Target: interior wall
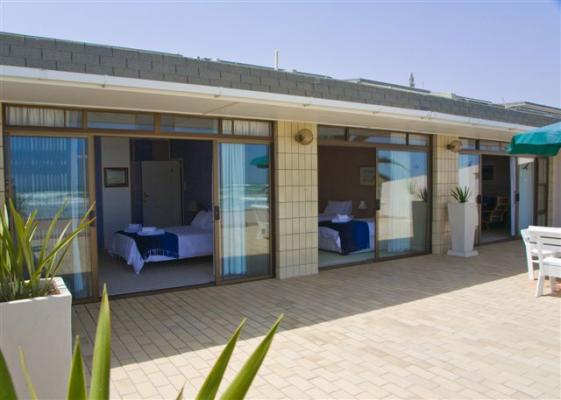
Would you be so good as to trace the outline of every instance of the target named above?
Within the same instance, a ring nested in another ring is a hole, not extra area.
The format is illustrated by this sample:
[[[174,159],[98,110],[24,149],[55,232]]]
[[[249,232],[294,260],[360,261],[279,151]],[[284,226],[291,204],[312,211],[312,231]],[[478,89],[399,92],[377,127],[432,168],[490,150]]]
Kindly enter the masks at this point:
[[[160,140],[140,139],[134,142],[132,195],[133,201],[133,219],[135,223],[142,223],[142,192],[141,161],[158,161],[181,160],[183,165],[182,184],[183,214],[183,224],[189,224],[198,211],[191,211],[189,206],[194,201],[199,210],[210,210],[212,203],[212,188],[213,146],[211,141],[183,140]]]
[[[352,200],[353,204],[353,215],[356,217],[369,217],[374,215],[375,197],[375,186],[360,186],[360,167],[366,166],[371,167],[375,167],[375,149],[326,146],[318,146],[318,195],[319,213],[323,212],[329,200],[335,200],[339,201]],[[368,209],[364,211],[358,210],[358,206],[361,200],[365,201]]]
[[[212,165],[213,149],[212,142],[208,141],[192,141],[172,140],[170,144],[170,155],[172,159],[182,159],[183,169],[183,193],[184,223],[189,224],[197,211],[190,211],[189,207],[192,202],[196,203],[198,209],[210,210],[212,206]]]
[[[130,161],[130,144],[128,138],[116,137],[102,137],[100,140],[100,156],[101,168],[99,172],[101,175],[101,184],[103,227],[103,241],[105,250],[109,247],[112,234],[115,232],[124,228],[131,222],[131,208]],[[109,167],[122,168],[127,168],[129,175],[129,185],[126,187],[105,187],[103,180],[104,169]]]

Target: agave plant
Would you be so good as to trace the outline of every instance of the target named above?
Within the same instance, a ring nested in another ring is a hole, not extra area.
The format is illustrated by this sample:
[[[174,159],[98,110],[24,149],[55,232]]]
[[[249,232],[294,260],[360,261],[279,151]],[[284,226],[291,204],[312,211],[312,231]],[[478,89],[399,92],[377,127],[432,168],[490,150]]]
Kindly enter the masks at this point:
[[[110,343],[111,326],[109,302],[105,286],[104,286],[100,310],[97,325],[93,356],[91,382],[88,394],[85,376],[83,360],[80,347],[79,337],[76,337],[67,390],[67,400],[109,400],[110,370],[110,360],[111,356]],[[282,313],[262,341],[224,392],[221,398],[226,400],[243,399],[247,393],[271,345],[274,336],[283,317]],[[216,397],[226,369],[244,325],[244,318],[226,345],[203,384],[195,398],[199,400],[211,400]],[[7,400],[17,400],[17,395],[6,363],[0,348],[0,399]],[[23,352],[20,348],[21,365],[32,400],[39,399],[26,366]],[[177,399],[183,399],[183,388],[178,394]]]
[[[469,200],[471,196],[471,192],[468,186],[460,187],[461,186],[456,186],[450,193],[451,197],[452,197],[459,203],[467,203]]]
[[[427,188],[422,188],[424,189],[420,189],[417,193],[418,198],[423,202],[428,202],[429,200],[429,192]]]
[[[72,228],[72,221],[68,221],[57,236],[55,232],[60,223],[61,217],[66,207],[66,203],[62,206],[48,225],[45,235],[40,241],[38,251],[34,248],[37,235],[39,222],[36,217],[38,211],[34,210],[26,219],[21,215],[10,200],[9,205],[4,204],[0,213],[0,302],[43,296],[48,294],[52,289],[52,280],[56,275],[69,251],[72,241],[92,223],[94,218],[89,217],[94,206],[90,207],[78,223],[76,227]]]

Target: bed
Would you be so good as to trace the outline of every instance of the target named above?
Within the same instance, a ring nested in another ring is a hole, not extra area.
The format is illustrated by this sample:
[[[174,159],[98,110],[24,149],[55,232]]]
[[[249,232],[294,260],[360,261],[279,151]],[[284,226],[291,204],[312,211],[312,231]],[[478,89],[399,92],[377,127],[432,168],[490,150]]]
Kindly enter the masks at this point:
[[[343,255],[351,254],[361,252],[369,252],[375,250],[375,222],[374,218],[352,218],[351,214],[352,210],[352,201],[328,201],[327,207],[325,208],[324,212],[319,214],[318,219],[319,226],[318,229],[318,246],[320,250],[334,252]],[[347,252],[344,247],[343,244],[345,238],[341,237],[343,233],[333,228],[333,224],[328,224],[338,215],[347,215],[351,216],[351,220],[354,224],[361,223],[364,225],[360,232],[362,244],[358,250]]]
[[[131,266],[136,274],[140,273],[146,262],[157,262],[197,257],[213,255],[213,230],[212,213],[203,211],[196,215],[191,225],[162,228],[167,236],[176,240],[176,248],[169,252],[158,249],[151,249],[140,251],[134,234],[120,231],[113,234],[109,251],[111,255],[120,257],[129,265]]]

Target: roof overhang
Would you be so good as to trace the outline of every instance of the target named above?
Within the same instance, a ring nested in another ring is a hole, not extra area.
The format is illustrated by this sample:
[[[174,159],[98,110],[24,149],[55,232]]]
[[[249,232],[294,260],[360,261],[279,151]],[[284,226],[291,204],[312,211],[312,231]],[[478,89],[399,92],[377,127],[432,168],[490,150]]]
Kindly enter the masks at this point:
[[[289,120],[322,124],[421,132],[432,134],[445,134],[476,138],[509,140],[514,133],[534,128],[529,126],[441,113],[386,106],[237,89],[141,79],[79,73],[10,66],[0,66],[0,101],[5,102],[93,108],[161,112],[275,120]]]

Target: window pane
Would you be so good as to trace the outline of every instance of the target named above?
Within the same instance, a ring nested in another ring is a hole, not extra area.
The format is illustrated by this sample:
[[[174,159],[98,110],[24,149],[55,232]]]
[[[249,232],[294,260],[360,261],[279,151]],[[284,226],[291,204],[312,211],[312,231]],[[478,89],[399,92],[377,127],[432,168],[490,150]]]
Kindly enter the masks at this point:
[[[377,178],[377,197],[380,202],[380,209],[378,213],[378,245],[377,250],[380,257],[396,256],[414,252],[422,252],[427,250],[429,241],[430,192],[428,185],[428,154],[424,152],[415,152],[379,150],[378,155]]]
[[[165,115],[161,115],[161,130],[167,132],[183,132],[190,133],[213,134],[218,133],[218,126],[219,122],[218,119],[214,119],[193,117],[188,117]]]
[[[66,111],[66,127],[79,128],[83,127],[82,126],[82,112],[80,111]]]
[[[270,159],[269,154],[269,146],[264,144],[229,144],[220,144],[219,150],[220,164],[220,209],[222,272],[224,279],[236,279],[259,276],[265,276],[270,274],[270,212],[269,195],[270,191],[269,172]]]
[[[467,150],[476,150],[476,143],[477,143],[475,139],[460,139],[462,145],[462,149]]]
[[[429,137],[425,135],[415,134],[409,134],[409,144],[411,145],[428,146],[429,144]]]
[[[319,140],[345,140],[345,128],[340,127],[324,126],[318,126],[318,136]]]
[[[222,133],[226,135],[245,136],[271,136],[271,123],[266,121],[258,121],[236,120],[223,120]]]
[[[51,237],[56,238],[69,222],[74,229],[89,206],[87,178],[87,140],[82,138],[38,137],[17,136],[9,139],[11,170],[11,180],[14,202],[17,209],[26,216],[37,209],[38,226],[34,239],[34,247],[38,249],[46,235],[49,224],[62,205],[66,203],[66,207]],[[91,293],[91,251],[88,230],[80,234],[69,248],[69,252],[58,272],[63,278],[75,298],[89,297]]]
[[[467,186],[470,190],[471,194],[469,201],[471,202],[475,202],[480,194],[480,156],[477,154],[459,154],[458,162],[459,166],[458,177],[458,185],[463,188]],[[475,225],[479,226],[479,217],[477,214],[476,218]]]
[[[500,151],[500,147],[499,142],[494,141],[480,140],[479,143],[479,150],[488,151]]]
[[[379,131],[374,131],[362,129],[349,129],[349,137],[350,141],[365,143],[397,144],[406,144],[406,133]]]
[[[144,130],[147,131],[153,130],[153,114],[115,113],[111,112],[88,112],[87,128],[108,129]]]

